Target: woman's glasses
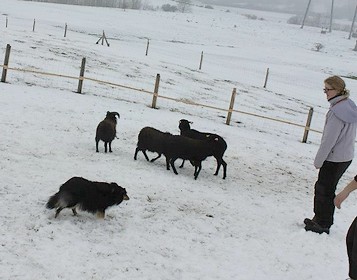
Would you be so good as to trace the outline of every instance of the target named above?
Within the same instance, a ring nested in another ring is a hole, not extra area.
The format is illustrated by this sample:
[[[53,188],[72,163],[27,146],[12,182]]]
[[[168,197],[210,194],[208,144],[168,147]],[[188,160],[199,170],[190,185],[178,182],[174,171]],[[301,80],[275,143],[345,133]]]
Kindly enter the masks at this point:
[[[324,93],[326,93],[332,90],[335,90],[333,88],[329,89],[330,88],[325,88],[323,89]]]

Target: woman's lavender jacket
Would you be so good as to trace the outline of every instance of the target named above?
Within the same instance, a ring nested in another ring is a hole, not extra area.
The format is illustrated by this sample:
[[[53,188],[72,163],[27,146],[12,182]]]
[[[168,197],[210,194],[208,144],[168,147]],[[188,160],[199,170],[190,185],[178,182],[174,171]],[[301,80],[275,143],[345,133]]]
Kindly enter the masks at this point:
[[[322,137],[320,146],[314,161],[314,166],[318,169],[322,167],[324,161],[339,162],[344,162],[351,161],[354,157],[354,146],[356,137],[357,119],[357,107],[355,103],[347,97],[349,95],[341,95],[343,96],[338,96],[329,100],[330,104],[330,108],[326,115],[326,119]]]

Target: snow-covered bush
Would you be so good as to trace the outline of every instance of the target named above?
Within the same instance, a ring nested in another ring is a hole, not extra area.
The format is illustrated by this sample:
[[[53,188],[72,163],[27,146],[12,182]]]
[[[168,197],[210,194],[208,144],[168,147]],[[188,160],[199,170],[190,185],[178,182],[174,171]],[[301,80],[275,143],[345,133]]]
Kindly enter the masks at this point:
[[[177,6],[172,5],[168,4],[165,4],[161,6],[161,9],[166,12],[176,12],[178,10]]]

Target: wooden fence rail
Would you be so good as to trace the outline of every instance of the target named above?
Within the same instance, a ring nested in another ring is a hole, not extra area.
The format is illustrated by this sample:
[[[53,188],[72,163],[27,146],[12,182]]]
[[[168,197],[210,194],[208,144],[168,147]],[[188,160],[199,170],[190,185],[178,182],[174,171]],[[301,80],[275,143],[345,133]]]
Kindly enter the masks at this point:
[[[178,99],[158,94],[160,77],[160,74],[157,74],[156,79],[154,91],[150,91],[116,83],[89,77],[84,77],[84,72],[85,58],[83,58],[81,68],[80,76],[78,77],[67,75],[62,74],[52,73],[29,69],[25,69],[14,67],[8,67],[10,51],[11,48],[8,44],[7,49],[5,56],[4,64],[0,66],[3,70],[1,82],[6,82],[6,75],[8,70],[24,72],[35,74],[48,76],[65,78],[79,80],[79,83],[77,92],[82,94],[82,87],[84,80],[95,82],[106,85],[114,86],[145,93],[153,95],[152,108],[156,108],[156,105],[158,97],[168,100],[189,105],[212,109],[225,112],[227,113],[226,125],[230,125],[231,117],[233,112],[255,117],[268,120],[295,126],[297,127],[304,128],[304,134],[302,142],[306,144],[308,132],[310,131],[318,133],[322,132],[311,128],[310,126],[312,115],[313,108],[310,108],[308,119],[306,125],[296,123],[289,121],[261,115],[254,113],[233,109],[234,101],[236,93],[236,88],[234,88],[232,93],[231,102],[228,109],[218,107],[210,105],[202,104],[191,101]]]

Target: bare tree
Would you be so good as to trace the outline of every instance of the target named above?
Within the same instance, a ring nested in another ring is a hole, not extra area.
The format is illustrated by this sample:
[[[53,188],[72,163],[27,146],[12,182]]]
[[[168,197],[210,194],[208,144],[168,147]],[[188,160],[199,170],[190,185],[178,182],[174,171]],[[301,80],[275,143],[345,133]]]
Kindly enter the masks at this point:
[[[132,7],[130,8],[135,9],[140,9],[142,6],[142,1],[140,0],[132,0]]]

